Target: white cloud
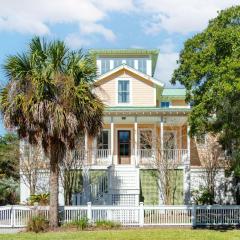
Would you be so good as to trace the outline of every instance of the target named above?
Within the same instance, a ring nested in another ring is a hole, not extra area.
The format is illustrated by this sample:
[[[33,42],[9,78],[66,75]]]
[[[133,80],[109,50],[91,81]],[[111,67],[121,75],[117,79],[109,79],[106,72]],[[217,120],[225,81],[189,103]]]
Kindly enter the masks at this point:
[[[162,53],[160,52],[157,63],[155,74],[155,78],[166,84],[166,86],[170,86],[170,82],[174,69],[178,68],[177,67],[177,63],[176,62],[179,56],[180,55],[176,52],[166,53]]]
[[[172,39],[170,38],[165,38],[163,42],[159,47],[161,53],[169,53],[174,52],[176,47]]]
[[[1,5],[0,10],[0,30],[13,31],[24,33],[37,34],[42,35],[51,33],[50,25],[58,23],[79,23],[82,34],[87,35],[97,33],[103,35],[106,39],[111,41],[115,39],[115,36],[113,32],[102,25],[101,21],[105,19],[109,12],[116,11],[120,12],[122,11],[126,12],[133,8],[132,0],[110,0],[112,1],[104,0],[100,1],[96,0],[26,0],[0,0]]]
[[[240,0],[200,0],[168,0],[170,1],[162,0],[140,0],[140,8],[145,12],[152,16],[145,21],[144,27],[146,34],[158,34],[162,29],[170,33],[177,33],[186,34],[192,32],[199,31],[206,27],[209,19],[213,18],[217,16],[217,11],[240,3]]]
[[[116,38],[115,34],[109,29],[105,28],[103,25],[95,23],[91,23],[90,22],[86,23],[80,24],[80,29],[81,33],[89,35],[89,34],[96,33],[103,35],[108,41],[114,41]]]
[[[67,35],[65,39],[66,44],[70,47],[75,49],[80,48],[84,46],[88,46],[90,43],[90,41],[84,38],[84,37],[77,33],[74,33]]]

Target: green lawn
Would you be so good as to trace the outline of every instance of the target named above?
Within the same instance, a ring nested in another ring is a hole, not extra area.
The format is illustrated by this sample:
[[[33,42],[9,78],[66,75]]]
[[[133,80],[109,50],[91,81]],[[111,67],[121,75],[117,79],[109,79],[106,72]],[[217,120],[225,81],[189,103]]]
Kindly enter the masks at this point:
[[[46,240],[94,240],[98,240],[102,239],[107,240],[116,240],[120,239],[125,240],[138,240],[144,239],[155,240],[159,239],[164,240],[183,240],[187,239],[192,240],[240,240],[240,230],[228,230],[224,231],[214,230],[196,230],[180,228],[168,228],[160,229],[162,228],[154,229],[146,229],[141,229],[117,230],[104,231],[100,231],[66,232],[53,232],[37,234],[31,233],[22,233],[16,234],[0,235],[0,240]]]

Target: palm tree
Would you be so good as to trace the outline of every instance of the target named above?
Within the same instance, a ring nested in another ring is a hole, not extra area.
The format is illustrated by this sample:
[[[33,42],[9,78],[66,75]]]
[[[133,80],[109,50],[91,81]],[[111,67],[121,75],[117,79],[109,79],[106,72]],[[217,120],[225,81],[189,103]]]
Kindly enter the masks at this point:
[[[74,148],[76,142],[80,134],[86,132],[91,136],[95,136],[102,126],[103,104],[97,97],[92,90],[94,86],[94,80],[96,76],[96,66],[92,58],[89,54],[83,54],[82,51],[70,51],[62,41],[57,41],[47,42],[35,36],[31,41],[26,52],[19,54],[7,57],[4,65],[4,69],[9,80],[6,86],[2,89],[0,97],[1,101],[1,110],[6,128],[11,129],[17,129],[20,139],[27,138],[30,144],[36,144],[40,141],[43,148],[50,161],[50,227],[57,227],[58,223],[58,193],[59,163],[64,160],[64,156],[67,151]]]

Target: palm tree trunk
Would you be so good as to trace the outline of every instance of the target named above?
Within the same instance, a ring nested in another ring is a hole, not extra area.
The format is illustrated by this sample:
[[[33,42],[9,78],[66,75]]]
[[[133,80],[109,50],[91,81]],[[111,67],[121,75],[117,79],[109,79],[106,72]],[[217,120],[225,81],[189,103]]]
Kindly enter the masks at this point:
[[[58,162],[59,162],[58,156],[60,155],[59,152],[58,144],[57,143],[53,143],[51,144],[50,155],[50,199],[49,218],[49,222],[50,228],[54,228],[58,227],[58,199],[59,181],[59,166]]]

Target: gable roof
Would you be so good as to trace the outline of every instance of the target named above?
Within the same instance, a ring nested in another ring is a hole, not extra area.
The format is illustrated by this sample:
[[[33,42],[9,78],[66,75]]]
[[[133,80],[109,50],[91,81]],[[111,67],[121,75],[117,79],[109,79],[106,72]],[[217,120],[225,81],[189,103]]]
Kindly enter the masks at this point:
[[[133,68],[125,64],[123,64],[119,66],[99,76],[96,80],[97,82],[121,70],[125,70],[124,69],[129,71],[149,81],[159,86],[163,87],[164,85],[163,83],[152,77]]]

